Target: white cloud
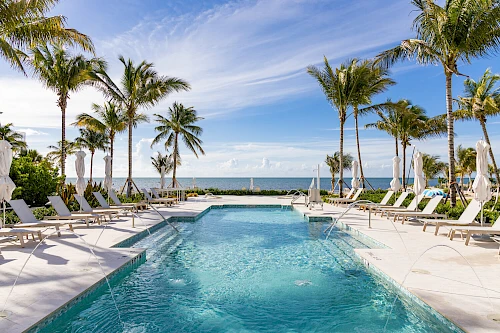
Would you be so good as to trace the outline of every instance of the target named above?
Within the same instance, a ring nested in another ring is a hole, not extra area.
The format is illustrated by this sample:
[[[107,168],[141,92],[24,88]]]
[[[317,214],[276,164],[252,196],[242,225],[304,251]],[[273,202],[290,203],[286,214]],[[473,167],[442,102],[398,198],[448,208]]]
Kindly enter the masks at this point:
[[[268,159],[264,157],[262,160],[262,164],[261,164],[260,168],[267,169],[271,168],[270,167],[270,163],[269,159]]]
[[[49,135],[48,133],[33,129],[29,128],[19,128],[21,129],[16,129],[17,132],[26,133],[24,134],[28,137],[33,136],[45,136]]]
[[[231,159],[225,162],[221,163],[218,164],[218,167],[225,170],[234,169],[238,167],[238,160],[234,158]]]

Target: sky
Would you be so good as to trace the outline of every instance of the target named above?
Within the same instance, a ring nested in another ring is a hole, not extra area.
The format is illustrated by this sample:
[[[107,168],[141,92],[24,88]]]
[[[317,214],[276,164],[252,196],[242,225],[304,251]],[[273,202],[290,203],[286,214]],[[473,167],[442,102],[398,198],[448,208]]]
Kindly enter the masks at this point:
[[[144,60],[153,63],[159,74],[181,78],[189,82],[192,88],[189,92],[174,93],[153,108],[143,110],[147,115],[165,114],[174,101],[193,107],[203,119],[199,124],[203,129],[202,140],[206,155],[197,159],[184,145],[180,148],[183,164],[178,170],[178,177],[314,177],[316,165],[320,164],[322,176],[330,174],[324,162],[326,154],[332,154],[339,149],[339,124],[337,111],[330,106],[316,82],[306,71],[308,65],[321,65],[325,55],[334,67],[351,58],[370,58],[408,38],[413,37],[412,21],[415,14],[409,0],[259,0],[246,1],[186,0],[61,0],[52,13],[67,16],[67,25],[89,35],[96,46],[96,55],[107,59],[109,75],[118,82],[124,67],[118,61],[119,54],[136,62]],[[44,154],[61,138],[61,114],[56,104],[57,95],[35,79],[17,72],[0,59],[1,123],[13,123],[16,130],[26,133],[28,146]],[[392,67],[391,76],[397,84],[375,98],[373,102],[406,98],[423,107],[429,116],[445,113],[445,79],[440,66],[424,66],[408,61]],[[364,129],[364,124],[375,122],[377,117],[373,115],[361,118],[360,140],[363,165],[366,177],[392,177],[391,160],[395,152],[393,139],[383,132]],[[164,145],[150,146],[155,134],[153,122],[140,125],[133,133],[133,177],[158,177],[149,158],[158,152],[164,153]],[[78,136],[78,130],[71,125],[78,113],[91,113],[90,104],[105,102],[101,93],[90,87],[72,94],[68,103],[66,129],[68,140]],[[470,121],[456,123],[456,143],[470,148],[483,136],[478,122]],[[487,68],[500,73],[497,55],[460,65],[460,71],[477,80]],[[127,135],[118,135],[115,147],[114,178],[127,176]],[[447,141],[445,137],[413,142],[417,150],[447,159]],[[344,151],[356,156],[353,120],[350,116],[346,124]],[[494,152],[500,153],[500,119],[490,119],[488,126]],[[104,152],[95,155],[94,177],[104,177]],[[463,94],[463,77],[453,77],[453,96]],[[67,159],[67,176],[75,177],[74,155]],[[90,163],[87,158],[87,176]],[[412,148],[407,152],[410,160]]]

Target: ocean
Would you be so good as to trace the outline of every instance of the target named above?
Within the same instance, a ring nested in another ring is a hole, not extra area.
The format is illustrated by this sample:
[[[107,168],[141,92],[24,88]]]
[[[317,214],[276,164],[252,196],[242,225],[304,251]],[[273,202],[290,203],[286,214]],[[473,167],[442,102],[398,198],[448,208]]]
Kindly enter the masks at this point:
[[[194,178],[177,178],[184,188],[192,188],[195,181],[195,186],[202,189],[215,188],[226,190],[239,190],[243,188],[249,188],[250,184],[250,177],[242,178]],[[262,190],[281,190],[306,189],[310,186],[312,177],[307,178],[254,178],[254,186],[258,186]],[[134,178],[134,181],[139,188],[160,187],[160,177],[157,178]],[[389,189],[391,178],[366,178],[375,189]],[[320,183],[320,188],[330,190],[331,188],[331,178],[321,178]],[[118,190],[123,186],[126,178],[113,178],[113,187]],[[437,185],[437,180],[432,180],[428,182],[431,187]],[[77,178],[67,178],[67,183],[75,183]],[[104,178],[94,178],[94,181],[102,182]],[[349,185],[352,178],[346,178],[345,180]],[[409,178],[408,183],[413,184],[413,178]],[[170,183],[170,178],[166,178],[166,185]]]

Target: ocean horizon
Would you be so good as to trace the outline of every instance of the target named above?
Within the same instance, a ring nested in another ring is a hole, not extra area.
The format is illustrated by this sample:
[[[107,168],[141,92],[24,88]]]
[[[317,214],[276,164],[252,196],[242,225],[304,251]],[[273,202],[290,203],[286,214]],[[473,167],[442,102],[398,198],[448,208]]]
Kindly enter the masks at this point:
[[[193,178],[181,177],[177,179],[184,188],[191,188],[196,187],[202,189],[217,188],[223,190],[240,190],[243,188],[249,189],[250,185],[250,181],[251,177],[207,177]],[[253,177],[255,187],[260,187],[261,190],[279,190],[308,189],[311,183],[312,177]],[[160,177],[138,177],[133,180],[139,188],[146,187],[144,188],[160,187]],[[372,178],[366,178],[373,188],[378,189],[388,189],[390,186],[391,177],[384,177],[378,178],[374,177]],[[323,176],[320,180],[320,189],[331,190],[331,178]],[[113,188],[119,189],[125,184],[126,177],[118,177],[113,179]],[[437,186],[437,179],[429,180],[429,186]],[[77,178],[66,178],[67,183],[75,183]],[[170,183],[171,178],[165,177],[166,187]],[[102,182],[104,178],[94,178],[93,181],[98,182]],[[351,177],[345,178],[346,184],[350,184]],[[408,184],[413,184],[413,178],[408,178]]]

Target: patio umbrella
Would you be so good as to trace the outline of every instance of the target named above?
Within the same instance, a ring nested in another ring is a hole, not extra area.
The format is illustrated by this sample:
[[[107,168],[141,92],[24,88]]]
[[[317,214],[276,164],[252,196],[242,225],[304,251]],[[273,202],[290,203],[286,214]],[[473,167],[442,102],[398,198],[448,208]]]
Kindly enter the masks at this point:
[[[425,189],[425,182],[423,174],[423,156],[421,152],[417,151],[417,152],[414,156],[413,162],[414,170],[414,181],[413,190],[418,200],[418,196],[422,194]]]
[[[252,191],[253,191],[254,187],[254,181],[252,177],[250,180],[250,185],[249,190]]]
[[[356,189],[359,188],[358,172],[358,162],[355,160],[353,160],[352,163],[352,175],[351,186]]]
[[[83,197],[86,187],[85,178],[84,180],[85,170],[85,163],[84,159],[86,155],[83,151],[80,151],[75,154],[76,155],[75,166],[77,176],[76,187],[75,185],[77,194]],[[81,209],[81,203],[80,205],[80,211]]]
[[[390,187],[392,191],[397,192],[401,188],[401,184],[399,179],[400,169],[400,158],[396,155],[393,159],[393,178],[391,182],[390,183]]]
[[[165,166],[161,166],[160,171],[160,175],[161,179],[160,180],[160,185],[161,189],[163,189],[165,185]]]
[[[196,179],[194,176],[192,179],[192,185],[193,189],[196,189]]]
[[[472,185],[474,192],[474,198],[481,203],[481,224],[483,227],[483,204],[491,199],[491,182],[487,176],[488,170],[488,161],[487,154],[490,147],[485,141],[481,140],[476,143],[476,176]]]
[[[111,166],[111,158],[110,156],[106,156],[104,157],[105,165],[105,170],[104,187],[108,193],[111,191],[112,187]]]
[[[0,140],[0,199],[3,205],[3,217],[2,222],[0,225],[3,228],[5,221],[5,201],[10,201],[13,192],[16,186],[9,176],[11,166],[12,162],[12,147],[10,143],[4,140]]]

